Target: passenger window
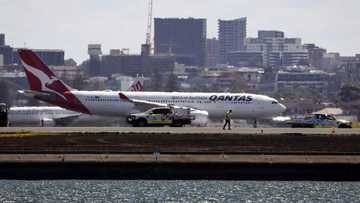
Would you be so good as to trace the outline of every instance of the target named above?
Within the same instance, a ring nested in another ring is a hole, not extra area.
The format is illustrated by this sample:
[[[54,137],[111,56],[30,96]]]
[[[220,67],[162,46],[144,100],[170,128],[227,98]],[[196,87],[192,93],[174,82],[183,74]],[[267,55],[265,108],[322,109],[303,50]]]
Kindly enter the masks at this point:
[[[163,114],[169,114],[170,113],[170,109],[163,109]]]

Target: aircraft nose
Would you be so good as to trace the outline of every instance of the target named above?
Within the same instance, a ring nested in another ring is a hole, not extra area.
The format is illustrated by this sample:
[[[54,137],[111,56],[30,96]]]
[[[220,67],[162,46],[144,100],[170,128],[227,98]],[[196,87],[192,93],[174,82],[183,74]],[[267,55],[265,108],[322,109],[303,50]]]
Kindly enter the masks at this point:
[[[280,103],[279,102],[280,111],[283,112],[287,109],[286,106]]]

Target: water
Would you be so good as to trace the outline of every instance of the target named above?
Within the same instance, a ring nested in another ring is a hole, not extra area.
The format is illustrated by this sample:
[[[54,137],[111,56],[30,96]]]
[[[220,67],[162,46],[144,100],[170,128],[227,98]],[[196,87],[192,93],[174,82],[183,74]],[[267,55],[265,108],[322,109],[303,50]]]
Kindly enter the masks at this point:
[[[278,181],[172,181],[110,180],[55,180],[33,181],[11,180],[0,180],[0,202],[360,202],[360,182],[321,182],[299,181],[292,182]]]

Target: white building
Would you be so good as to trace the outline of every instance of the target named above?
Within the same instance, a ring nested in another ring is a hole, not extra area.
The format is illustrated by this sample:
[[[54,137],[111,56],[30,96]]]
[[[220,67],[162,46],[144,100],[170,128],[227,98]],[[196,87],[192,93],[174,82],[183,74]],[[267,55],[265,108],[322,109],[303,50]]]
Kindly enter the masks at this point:
[[[258,32],[258,38],[247,38],[245,44],[246,48],[245,51],[240,51],[235,53],[231,53],[232,61],[239,63],[231,65],[236,65],[241,64],[241,60],[249,60],[249,64],[254,64],[252,60],[257,59],[261,54],[262,58],[262,66],[267,67],[289,66],[294,65],[303,65],[308,64],[309,59],[309,55],[308,50],[304,48],[300,38],[285,38],[283,32],[279,31],[266,31],[262,30]],[[237,62],[237,58],[239,62]]]

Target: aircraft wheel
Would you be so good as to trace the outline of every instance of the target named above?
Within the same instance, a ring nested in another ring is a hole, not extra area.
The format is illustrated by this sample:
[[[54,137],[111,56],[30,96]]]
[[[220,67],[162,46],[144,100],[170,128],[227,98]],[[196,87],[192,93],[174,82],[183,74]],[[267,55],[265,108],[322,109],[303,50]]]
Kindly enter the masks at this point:
[[[136,122],[136,126],[141,127],[145,127],[147,124],[147,120],[142,118],[140,119]]]
[[[350,125],[345,124],[341,124],[337,127],[340,128],[352,128],[352,126]]]

